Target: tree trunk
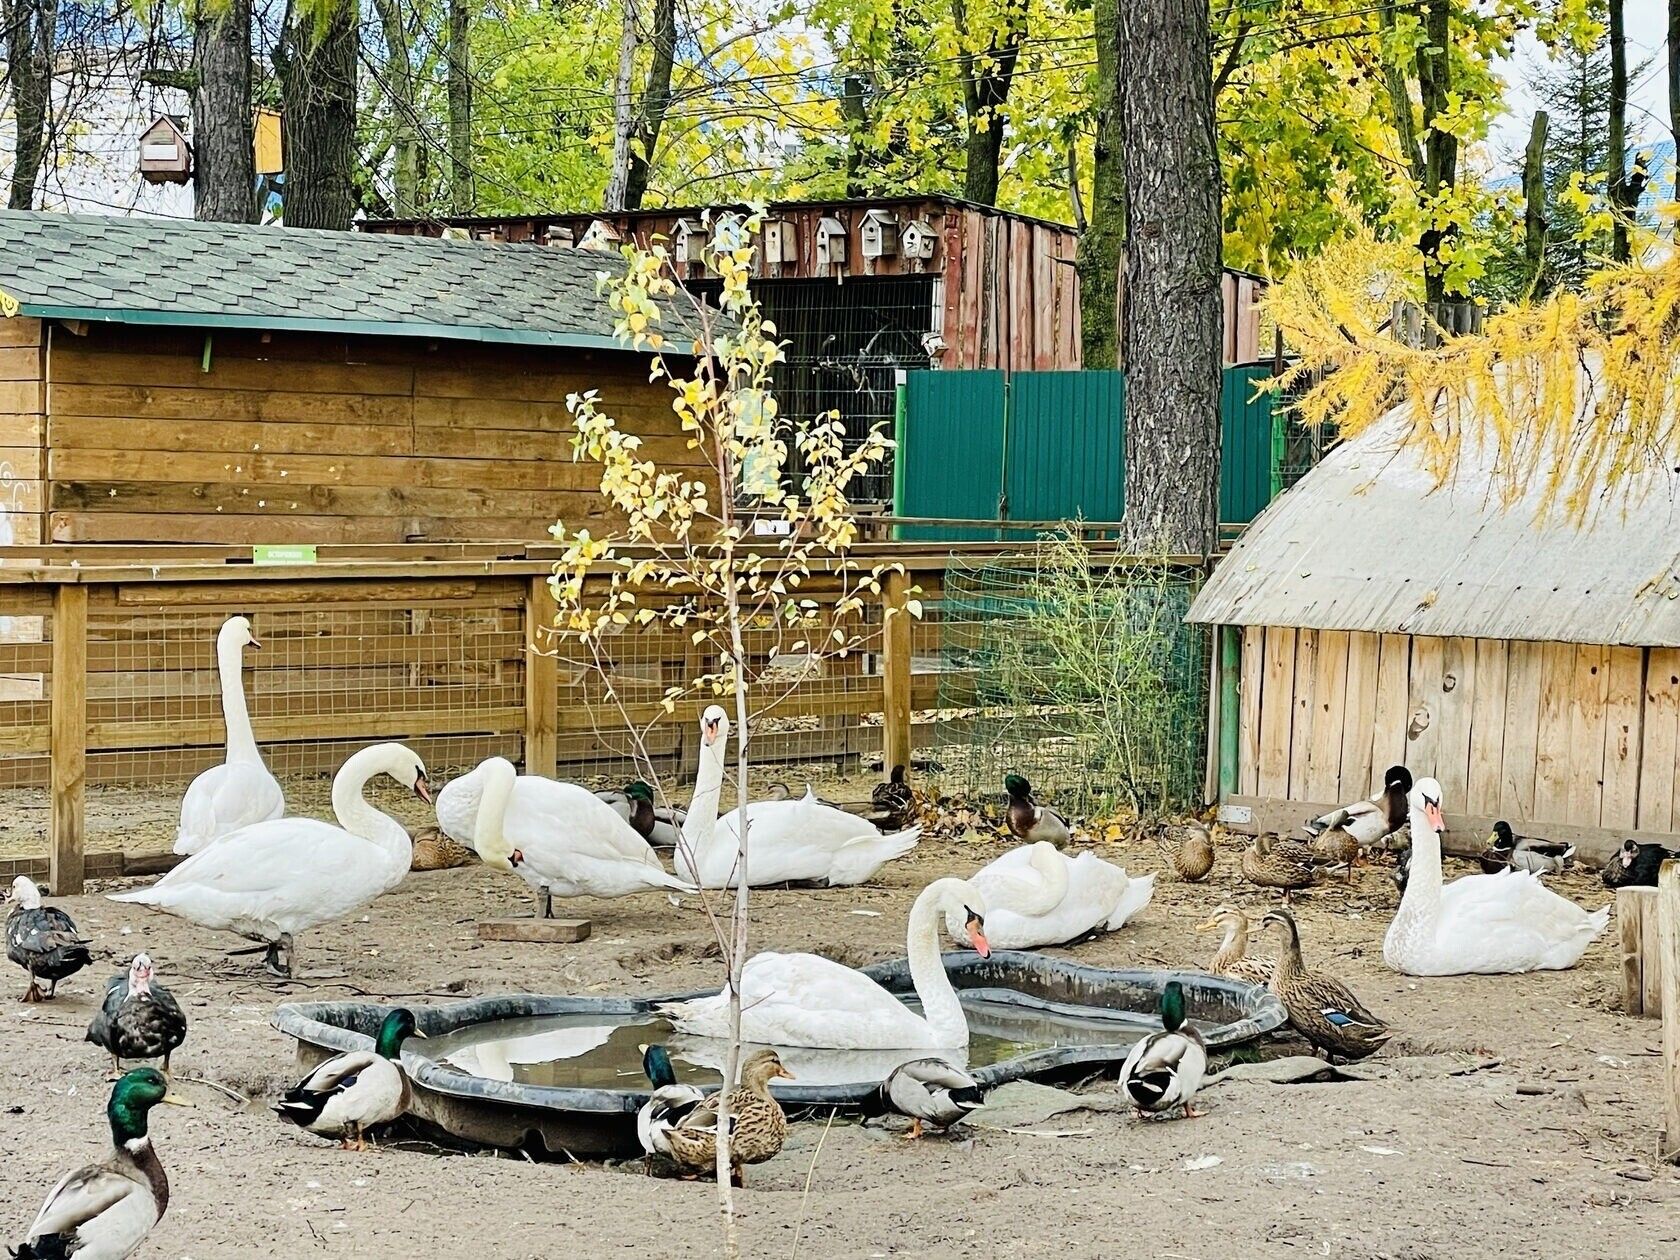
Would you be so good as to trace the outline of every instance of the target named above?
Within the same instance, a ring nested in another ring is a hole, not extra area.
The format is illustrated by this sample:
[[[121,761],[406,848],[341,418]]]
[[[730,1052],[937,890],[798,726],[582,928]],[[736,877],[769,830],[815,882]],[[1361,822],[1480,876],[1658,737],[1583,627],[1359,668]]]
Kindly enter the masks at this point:
[[[610,212],[621,211],[625,208],[628,191],[631,145],[635,122],[634,75],[636,54],[639,42],[639,19],[635,0],[622,0],[623,10],[618,62],[614,83],[614,128],[608,180],[603,199],[603,209]]]
[[[1022,44],[1028,32],[1027,8],[1023,0],[1013,0],[1004,7],[1002,30],[990,34],[983,52],[963,52],[959,57],[965,99],[965,156],[964,199],[984,205],[996,205],[1000,180],[1000,165],[1005,125],[1003,110],[1009,95]],[[966,0],[953,0],[953,14],[958,38],[968,45],[976,41],[969,27]]]
[[[418,214],[419,200],[421,146],[410,38],[398,0],[374,0],[386,48],[384,81],[391,106],[392,132],[393,209],[398,218],[410,218]]]
[[[635,126],[635,144],[630,151],[623,208],[630,210],[640,209],[650,184],[656,147],[672,97],[671,86],[677,37],[676,0],[655,0],[651,60]]]
[[[256,222],[252,103],[252,14],[250,0],[228,0],[222,5],[199,4],[194,20],[194,51],[195,87],[191,94],[193,122],[193,168],[195,216],[199,221]]]
[[[1427,0],[1423,12],[1426,39],[1415,56],[1424,131],[1423,146],[1424,175],[1422,192],[1427,206],[1433,209],[1440,195],[1456,185],[1458,147],[1456,136],[1433,125],[1436,119],[1451,109],[1452,80],[1450,59],[1452,0]],[[1450,223],[1426,229],[1418,245],[1424,257],[1426,298],[1436,304],[1448,296],[1446,249],[1458,232]]]
[[[1525,258],[1529,271],[1529,287],[1531,295],[1543,294],[1545,288],[1544,279],[1546,232],[1546,193],[1544,161],[1550,115],[1540,109],[1533,117],[1530,136],[1525,150],[1523,172],[1523,186],[1525,201]]]
[[[470,17],[467,0],[448,0],[448,65],[447,84],[451,206],[452,212],[458,215],[470,214],[476,206],[472,165],[472,94],[470,48]]]
[[[1205,0],[1127,0],[1119,5],[1118,85],[1126,192],[1127,259],[1121,341],[1127,376],[1125,506],[1126,533],[1132,545],[1177,554],[1209,555],[1217,543],[1219,477],[1222,301],[1220,175],[1216,148],[1209,7]]]
[[[1624,8],[1623,0],[1608,0],[1608,34],[1611,70],[1611,84],[1608,115],[1608,157],[1607,190],[1615,217],[1612,233],[1611,257],[1614,262],[1625,263],[1631,258],[1627,216],[1629,209],[1626,128],[1627,96],[1628,92]],[[1637,195],[1631,201],[1637,206]]]
[[[8,203],[9,209],[33,209],[37,185],[46,150],[46,132],[50,114],[58,0],[11,0],[2,10],[5,23],[5,48],[13,89],[13,107],[17,139]]]
[[[846,125],[848,140],[845,161],[845,197],[852,198],[865,196],[866,188],[862,177],[865,159],[866,134],[869,122],[863,78],[857,74],[847,74],[843,77],[839,105],[839,112]],[[1680,0],[1672,0],[1679,6]]]
[[[1119,0],[1093,0],[1093,17],[1096,69],[1095,134],[1091,205],[1088,224],[1079,239],[1077,269],[1080,280],[1082,366],[1088,369],[1111,369],[1119,366],[1118,305],[1119,274],[1126,222],[1120,112],[1116,96],[1118,78]]]
[[[286,159],[283,210],[287,226],[349,230],[356,206],[354,183],[357,65],[357,10],[350,0],[342,0],[319,22],[294,7],[288,15],[274,58],[281,87],[283,114],[283,142]]]

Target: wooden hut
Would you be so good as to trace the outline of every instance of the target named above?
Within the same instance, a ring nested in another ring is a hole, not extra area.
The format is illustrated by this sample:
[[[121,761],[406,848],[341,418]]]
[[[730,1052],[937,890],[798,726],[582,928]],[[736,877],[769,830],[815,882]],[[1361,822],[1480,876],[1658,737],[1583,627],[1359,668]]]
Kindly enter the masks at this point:
[[[644,436],[648,453],[669,466],[700,465],[669,408],[669,388],[648,380],[646,358],[620,348],[595,283],[598,272],[621,264],[611,256],[463,242],[226,224],[0,212],[0,288],[18,304],[0,325],[0,542],[305,543],[544,539],[556,518],[577,526],[602,517],[596,468],[572,461],[567,394],[597,388],[607,409]]]
[[[1675,546],[1680,475],[1659,461],[1642,474],[1627,508],[1607,502],[1583,525],[1541,510],[1541,486],[1502,508],[1490,450],[1468,447],[1453,478],[1441,486],[1402,439],[1404,422],[1396,416],[1337,448],[1257,519],[1220,564],[1192,607],[1189,620],[1221,627],[1213,716],[1218,792],[1223,815],[1236,829],[1288,829],[1321,809],[1372,793],[1392,763],[1440,780],[1456,847],[1477,848],[1495,819],[1506,819],[1521,833],[1575,841],[1586,859],[1601,860],[1630,833],[1671,842],[1680,825],[1676,777],[1680,732],[1680,569]]]

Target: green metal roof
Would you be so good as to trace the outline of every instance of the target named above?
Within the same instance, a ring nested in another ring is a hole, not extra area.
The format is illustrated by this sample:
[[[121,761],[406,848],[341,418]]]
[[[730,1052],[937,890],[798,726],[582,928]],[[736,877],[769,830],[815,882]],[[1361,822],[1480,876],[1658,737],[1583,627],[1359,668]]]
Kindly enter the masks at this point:
[[[332,332],[619,350],[596,276],[624,265],[614,254],[533,246],[178,220],[0,211],[0,288],[18,301],[21,315],[122,323]]]

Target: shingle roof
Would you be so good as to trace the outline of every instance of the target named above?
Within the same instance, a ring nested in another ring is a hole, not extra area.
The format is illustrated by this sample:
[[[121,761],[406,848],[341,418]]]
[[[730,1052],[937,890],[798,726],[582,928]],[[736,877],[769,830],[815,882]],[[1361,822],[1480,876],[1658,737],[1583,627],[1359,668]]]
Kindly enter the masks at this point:
[[[23,315],[132,323],[324,331],[595,348],[619,348],[595,280],[600,272],[622,266],[616,255],[533,246],[174,220],[0,211],[0,288],[18,301]]]

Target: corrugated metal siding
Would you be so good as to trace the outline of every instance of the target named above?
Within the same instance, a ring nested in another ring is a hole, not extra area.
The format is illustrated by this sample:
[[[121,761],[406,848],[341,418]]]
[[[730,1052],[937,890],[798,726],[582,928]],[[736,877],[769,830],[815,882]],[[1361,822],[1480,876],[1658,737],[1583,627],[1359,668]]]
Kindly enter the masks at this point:
[[[895,458],[903,464],[894,514],[902,516],[992,520],[998,515],[1004,453],[1004,373],[993,370],[959,372],[907,372],[904,434]],[[981,540],[995,537],[996,531],[904,526],[900,531],[901,538],[946,541]]]
[[[1010,384],[1006,485],[1009,518],[1017,520],[1057,521],[1078,514],[1092,521],[1119,521],[1123,510],[1125,428],[1124,423],[1124,377],[1118,372],[1065,372],[1016,373]]]
[[[1220,520],[1225,523],[1248,523],[1271,501],[1275,476],[1273,441],[1273,394],[1256,394],[1256,385],[1273,379],[1270,367],[1261,365],[1227,368],[1222,383],[1222,430]]]
[[[1360,437],[1338,447],[1259,517],[1218,567],[1192,608],[1190,620],[1209,623],[1633,646],[1680,647],[1680,477],[1656,463],[1642,499],[1627,510],[1609,506],[1582,528],[1560,515],[1537,518],[1541,485],[1505,509],[1490,488],[1493,451],[1467,445],[1454,479],[1439,489],[1414,452],[1400,447],[1406,424],[1398,413]]]

